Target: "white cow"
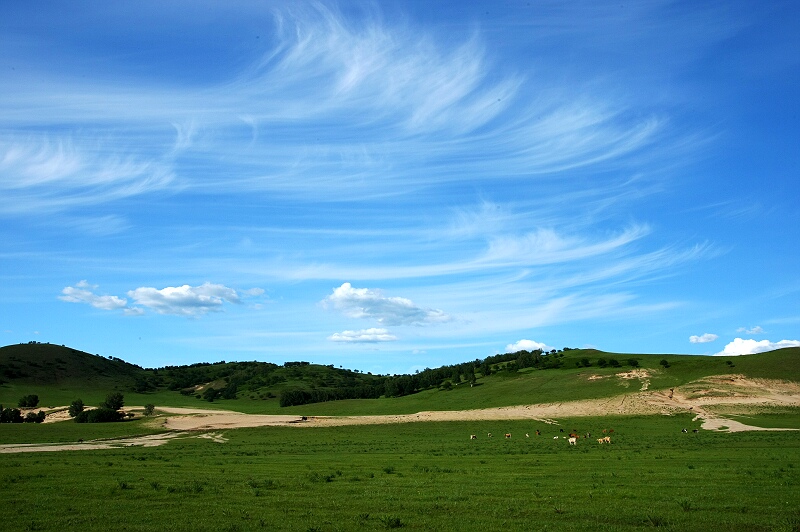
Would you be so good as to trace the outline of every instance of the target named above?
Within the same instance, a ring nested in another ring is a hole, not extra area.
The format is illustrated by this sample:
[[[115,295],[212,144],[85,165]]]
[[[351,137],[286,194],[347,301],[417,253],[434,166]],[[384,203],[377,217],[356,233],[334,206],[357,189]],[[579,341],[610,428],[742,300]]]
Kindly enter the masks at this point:
[[[569,437],[568,439],[569,445],[576,445],[577,439],[577,437]]]

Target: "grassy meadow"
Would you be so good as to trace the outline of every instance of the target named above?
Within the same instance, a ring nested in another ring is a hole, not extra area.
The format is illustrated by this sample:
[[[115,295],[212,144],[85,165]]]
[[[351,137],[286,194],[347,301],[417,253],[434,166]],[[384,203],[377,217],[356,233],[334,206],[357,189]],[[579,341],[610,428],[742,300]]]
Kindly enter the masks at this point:
[[[1,530],[345,531],[354,530],[549,530],[800,531],[800,430],[729,433],[704,431],[689,414],[559,419],[555,425],[532,421],[465,421],[331,427],[302,426],[247,428],[216,431],[225,441],[215,441],[200,433],[185,432],[162,446],[0,454],[0,499],[6,505]],[[125,406],[148,405],[227,409],[247,413],[313,415],[405,414],[428,410],[459,410],[609,397],[640,391],[645,378],[619,379],[617,373],[631,369],[579,365],[583,357],[636,358],[651,390],[681,386],[711,375],[745,375],[749,377],[800,381],[800,348],[743,357],[698,357],[675,355],[621,355],[570,351],[561,369],[505,371],[501,368],[474,383],[431,388],[403,397],[335,401],[281,408],[277,400],[246,390],[234,398],[210,402],[163,388],[138,394],[129,389],[141,371],[121,361],[36,345],[34,363],[26,366],[21,347],[4,351],[0,402],[12,407],[25,394],[38,394],[42,408],[65,405],[80,397],[88,405],[98,404],[109,391],[124,391]],[[147,418],[118,423],[82,424],[68,422],[36,424],[0,424],[0,444],[69,442],[123,438],[164,432],[159,423]],[[800,429],[800,409],[790,407],[718,405],[715,412],[751,426]],[[573,430],[593,435],[572,447],[561,437]],[[596,443],[604,429],[613,430],[611,445]]]
[[[687,415],[670,416],[582,418],[559,420],[559,426],[530,421],[483,421],[337,427],[270,427],[224,431],[227,442],[219,443],[190,434],[157,448],[0,454],[0,497],[13,512],[5,512],[3,526],[5,530],[320,530],[632,530],[797,530],[800,525],[800,432],[692,433],[698,425]],[[8,425],[0,427],[3,441],[29,439],[8,437],[13,431],[45,429],[50,440],[60,430],[73,439],[78,424],[64,423],[49,425]],[[592,433],[593,439],[581,439],[576,447],[569,447],[558,428]],[[140,422],[105,425],[127,435],[148,430]],[[797,413],[772,413],[773,423],[797,424]],[[593,437],[613,428],[612,445],[599,445]]]

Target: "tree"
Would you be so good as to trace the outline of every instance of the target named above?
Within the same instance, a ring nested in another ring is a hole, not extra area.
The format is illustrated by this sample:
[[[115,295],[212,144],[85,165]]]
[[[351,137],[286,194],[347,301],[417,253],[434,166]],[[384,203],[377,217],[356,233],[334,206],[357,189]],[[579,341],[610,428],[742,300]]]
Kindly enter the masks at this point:
[[[670,366],[669,362],[665,359],[663,359],[660,361],[660,365],[664,367],[665,369],[670,367]]]
[[[82,399],[75,399],[70,405],[68,410],[69,416],[74,418],[84,411],[85,406]]]
[[[24,420],[19,409],[3,408],[0,404],[0,423],[22,423]]]
[[[27,413],[24,419],[24,423],[41,423],[45,420],[46,416],[45,412],[40,410],[38,413],[30,412]]]
[[[144,415],[146,416],[150,416],[154,413],[155,405],[153,404],[146,404],[144,408]]]
[[[628,359],[628,365],[635,368],[639,366],[639,363],[637,359],[631,358],[632,359]]]
[[[113,392],[108,394],[105,400],[100,405],[101,408],[109,409],[115,411],[121,409],[124,405],[124,399],[123,395],[119,392]]]
[[[38,407],[39,399],[38,395],[32,394],[23,397],[18,401],[18,406],[22,408],[35,408],[37,405]]]

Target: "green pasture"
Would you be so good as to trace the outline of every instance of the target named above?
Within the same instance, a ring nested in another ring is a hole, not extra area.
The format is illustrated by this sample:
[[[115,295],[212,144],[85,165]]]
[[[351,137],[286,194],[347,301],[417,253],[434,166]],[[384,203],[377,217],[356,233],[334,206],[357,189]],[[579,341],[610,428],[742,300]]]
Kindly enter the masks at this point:
[[[86,440],[127,438],[136,436],[166,432],[154,423],[152,419],[137,419],[129,421],[114,423],[76,423],[69,421],[39,424],[28,423],[20,424],[0,424],[0,444],[45,443],[52,443],[75,442],[81,439]]]
[[[560,419],[558,426],[532,421],[483,421],[315,428],[304,426],[225,430],[226,443],[217,443],[188,434],[157,448],[133,447],[111,450],[0,454],[0,493],[6,509],[2,527],[7,530],[223,530],[471,530],[706,530],[791,531],[800,527],[800,432],[692,433],[698,426],[689,415]],[[2,442],[41,439],[75,439],[81,432],[101,429],[67,422],[53,425],[8,425],[0,427]],[[768,413],[770,424],[797,423],[797,412]],[[559,429],[593,434],[570,448]],[[127,432],[148,431],[141,421],[106,425]],[[611,429],[612,445],[599,445],[594,438]]]

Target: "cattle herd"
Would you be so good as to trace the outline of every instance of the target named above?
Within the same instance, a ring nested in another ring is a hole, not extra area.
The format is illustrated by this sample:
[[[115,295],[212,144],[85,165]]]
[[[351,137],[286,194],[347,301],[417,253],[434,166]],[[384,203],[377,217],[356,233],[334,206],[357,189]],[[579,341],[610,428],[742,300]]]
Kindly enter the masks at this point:
[[[569,433],[569,436],[563,435],[564,436],[556,435],[552,438],[555,440],[566,439],[570,446],[576,446],[580,438],[587,439],[591,438],[591,433],[587,432],[581,436],[579,435],[577,430],[573,429],[573,431]],[[602,431],[604,436],[596,440],[600,444],[611,444],[611,439],[610,434],[614,433],[614,429],[605,429]],[[511,439],[513,435],[509,432],[504,434],[506,439]],[[478,435],[472,434],[469,436],[470,440],[476,440]],[[541,431],[537,429],[534,433],[537,436],[541,436]],[[488,438],[492,438],[492,432],[486,434]],[[526,438],[530,437],[530,433],[525,433]],[[558,429],[561,433],[565,432],[564,429]]]
[[[554,440],[566,439],[570,446],[575,446],[581,438],[589,440],[591,437],[591,433],[587,432],[581,436],[577,430],[573,429],[568,436],[564,435],[557,435],[553,436]],[[610,435],[614,433],[614,429],[603,429],[602,432],[604,436],[596,439],[599,444],[610,444],[612,443]],[[513,435],[509,432],[505,434],[505,439],[511,439]],[[477,440],[477,435],[472,433],[470,436],[470,440]],[[537,436],[541,436],[541,431],[537,429],[533,432]],[[696,434],[700,431],[695,428],[691,431]],[[688,433],[688,429],[683,428],[681,432]],[[492,438],[492,433],[487,433],[487,438]],[[563,428],[559,429],[560,434],[565,432]],[[530,437],[530,433],[525,433],[526,438]]]

